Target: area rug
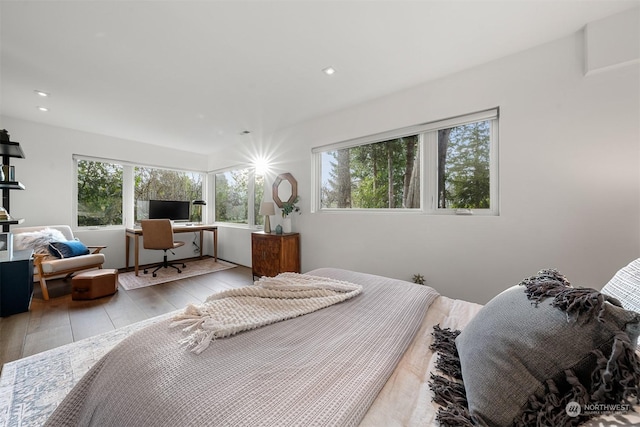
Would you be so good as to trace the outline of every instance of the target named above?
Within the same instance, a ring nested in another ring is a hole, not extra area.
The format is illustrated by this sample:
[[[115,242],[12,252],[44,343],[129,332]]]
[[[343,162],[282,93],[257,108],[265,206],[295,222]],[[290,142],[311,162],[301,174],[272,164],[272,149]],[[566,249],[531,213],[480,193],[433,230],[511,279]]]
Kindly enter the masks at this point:
[[[40,427],[78,381],[99,359],[123,339],[139,329],[171,317],[182,309],[168,313],[60,347],[7,363],[3,366],[0,378],[0,427],[18,426],[27,427]]]
[[[234,264],[219,260],[217,262],[212,258],[204,258],[204,259],[185,262],[187,268],[181,268],[182,272],[178,273],[174,268],[163,268],[157,271],[157,277],[152,276],[151,271],[145,275],[142,268],[139,269],[139,274],[137,277],[133,271],[119,274],[119,284],[126,290],[131,290],[196,276],[213,272],[232,268],[237,266]]]

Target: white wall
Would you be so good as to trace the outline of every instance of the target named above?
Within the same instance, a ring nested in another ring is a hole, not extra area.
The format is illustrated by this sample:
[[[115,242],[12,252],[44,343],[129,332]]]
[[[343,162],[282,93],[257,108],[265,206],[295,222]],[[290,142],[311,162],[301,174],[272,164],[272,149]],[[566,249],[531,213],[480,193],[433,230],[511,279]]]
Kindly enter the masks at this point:
[[[410,280],[414,273],[424,274],[428,283],[445,295],[484,303],[497,293],[544,268],[556,267],[576,285],[600,288],[620,267],[640,256],[640,171],[640,72],[637,64],[585,77],[583,73],[583,36],[579,34],[445,78],[302,124],[271,136],[258,150],[273,146],[277,164],[275,173],[290,172],[297,178],[303,214],[294,218],[294,228],[301,233],[303,271],[326,266],[339,267]],[[311,148],[352,138],[500,106],[500,217],[310,213]],[[246,152],[225,151],[225,158],[212,155],[211,168],[227,166],[246,159]],[[238,247],[242,253],[249,252],[249,237],[238,238],[236,231],[234,239],[221,242],[226,252]],[[287,153],[278,151],[287,146]]]
[[[627,11],[587,24],[584,29],[585,39],[585,74],[595,73],[630,64],[640,62],[640,8]]]
[[[25,159],[12,159],[17,179],[25,185],[26,191],[11,191],[11,216],[26,219],[22,226],[64,224],[73,224],[72,191],[75,184],[73,172],[74,165],[71,155],[76,154],[136,162],[144,164],[205,171],[207,167],[207,161],[203,156],[178,150],[173,150],[121,139],[35,123],[4,116],[0,116],[0,129],[7,129],[12,141],[19,141],[25,154]],[[105,268],[120,268],[125,266],[125,245],[124,228],[75,231],[75,235],[88,245],[109,245],[104,251],[106,257]],[[194,256],[191,243],[194,236],[188,233],[177,235],[188,244],[177,250],[177,255],[184,257]],[[158,252],[141,250],[141,263],[148,263],[160,261]],[[206,244],[205,248],[210,254],[212,244]],[[211,236],[206,236],[207,243],[211,240]]]
[[[6,128],[23,146],[27,159],[14,161],[17,178],[25,184],[28,190],[12,192],[12,215],[26,218],[24,226],[72,222],[72,153],[165,166],[209,170],[247,163],[256,155],[268,152],[275,167],[267,181],[267,195],[277,173],[290,172],[297,178],[303,215],[293,217],[294,229],[301,232],[303,271],[328,265],[410,280],[414,273],[425,274],[428,283],[445,295],[483,303],[502,290],[543,268],[556,267],[577,285],[600,288],[621,266],[640,256],[640,73],[638,64],[615,68],[585,77],[582,33],[485,65],[283,130],[263,140],[249,139],[243,147],[228,147],[207,159],[199,155],[19,120],[0,116],[0,128]],[[489,108],[500,106],[500,217],[310,213],[311,173],[311,148],[357,137]],[[250,230],[224,227],[220,230],[219,257],[250,266]],[[107,267],[124,267],[124,230],[81,231],[78,236],[88,244],[107,244]],[[143,254],[142,263],[157,260],[157,253]],[[189,246],[177,255],[191,256]],[[271,219],[273,228],[281,220],[276,216]]]

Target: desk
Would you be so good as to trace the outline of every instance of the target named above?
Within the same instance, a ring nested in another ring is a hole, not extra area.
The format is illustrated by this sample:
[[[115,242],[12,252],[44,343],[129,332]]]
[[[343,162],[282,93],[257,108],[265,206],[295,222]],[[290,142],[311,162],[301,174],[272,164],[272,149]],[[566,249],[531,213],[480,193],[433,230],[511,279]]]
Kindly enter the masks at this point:
[[[204,231],[211,231],[213,234],[213,248],[215,261],[217,261],[217,226],[200,224],[188,226],[186,225],[173,225],[173,233],[200,232],[200,258],[203,259],[203,237]],[[128,228],[125,230],[126,246],[126,269],[129,270],[130,248],[130,241],[133,236],[134,239],[134,267],[135,275],[138,276],[139,266],[139,237],[143,235],[141,228]]]

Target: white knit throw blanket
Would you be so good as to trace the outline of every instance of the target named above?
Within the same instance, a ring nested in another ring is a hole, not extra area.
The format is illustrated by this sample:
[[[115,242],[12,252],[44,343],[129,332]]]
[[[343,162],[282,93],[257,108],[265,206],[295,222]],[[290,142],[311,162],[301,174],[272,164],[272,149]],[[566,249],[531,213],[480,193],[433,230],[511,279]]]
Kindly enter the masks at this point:
[[[188,337],[181,340],[181,344],[191,349],[193,353],[199,354],[207,348],[212,340],[230,336],[242,331],[254,329],[273,323],[307,314],[354,297],[362,292],[362,286],[347,282],[328,278],[296,273],[282,273],[275,277],[262,277],[251,286],[223,291],[212,295],[201,306],[189,305],[183,313],[173,317],[171,327],[183,327],[183,331],[190,333]]]

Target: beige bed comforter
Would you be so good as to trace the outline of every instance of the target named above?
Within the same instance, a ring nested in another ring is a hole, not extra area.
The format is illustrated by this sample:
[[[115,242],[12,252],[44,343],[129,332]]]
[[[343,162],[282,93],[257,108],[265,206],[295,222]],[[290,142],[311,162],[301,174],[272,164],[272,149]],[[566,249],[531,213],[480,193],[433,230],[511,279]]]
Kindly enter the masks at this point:
[[[169,328],[168,321],[150,326],[125,339],[98,362],[78,383],[47,421],[49,426],[217,426],[309,426],[357,425],[389,378],[419,329],[425,313],[438,294],[431,288],[377,276],[332,269],[321,269],[309,273],[364,285],[362,293],[356,297],[309,314],[215,341],[207,350],[197,355],[179,346],[182,330]]]

